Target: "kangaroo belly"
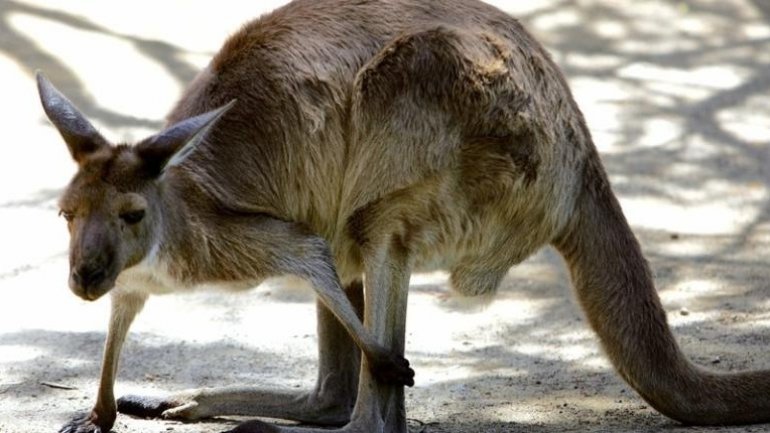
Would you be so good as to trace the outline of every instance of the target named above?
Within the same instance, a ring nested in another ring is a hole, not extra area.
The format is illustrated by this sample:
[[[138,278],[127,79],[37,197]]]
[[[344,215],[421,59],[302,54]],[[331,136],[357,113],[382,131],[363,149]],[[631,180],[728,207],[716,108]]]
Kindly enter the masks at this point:
[[[347,225],[350,236],[361,248],[370,250],[381,245],[396,245],[407,253],[415,271],[425,271],[441,269],[450,271],[452,287],[462,294],[474,296],[493,293],[509,268],[523,260],[552,239],[563,224],[566,217],[563,213],[566,199],[557,188],[559,184],[549,180],[531,181],[519,170],[515,170],[513,160],[494,149],[481,152],[477,149],[470,153],[464,153],[453,167],[445,172],[386,195],[364,206],[351,215]],[[464,158],[473,158],[474,169],[469,171],[464,162]]]

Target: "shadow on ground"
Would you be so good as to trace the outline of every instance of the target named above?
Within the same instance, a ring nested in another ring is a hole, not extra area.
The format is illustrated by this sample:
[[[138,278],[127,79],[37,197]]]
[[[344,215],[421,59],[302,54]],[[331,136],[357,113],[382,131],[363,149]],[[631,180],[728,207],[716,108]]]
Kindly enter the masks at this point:
[[[185,51],[180,48],[160,40],[145,39],[116,33],[85,18],[52,8],[8,0],[4,0],[0,5],[0,51],[17,61],[31,75],[40,70],[56,79],[56,85],[64,93],[90,118],[112,127],[142,127],[160,128],[163,124],[156,119],[145,119],[105,109],[98,104],[89,93],[85,85],[78,77],[77,72],[70,69],[55,56],[44,50],[33,40],[9,24],[8,17],[15,13],[22,13],[62,24],[74,29],[100,33],[124,40],[132,44],[151,61],[159,64],[182,85],[186,85],[199,71],[181,58]],[[102,54],[94,53],[94,62],[101,61]]]
[[[762,1],[705,2],[643,1],[632,8],[618,2],[594,0],[585,2],[541,1],[519,16],[544,43],[573,84],[609,172],[655,272],[658,285],[683,348],[697,363],[722,371],[770,367],[766,349],[770,336],[767,310],[770,201],[770,101],[770,6]],[[412,432],[453,432],[688,431],[651,410],[610,369],[572,298],[563,266],[553,252],[545,252],[512,271],[501,290],[499,304],[519,306],[524,318],[510,317],[490,306],[496,325],[487,322],[483,313],[459,313],[447,307],[445,283],[414,284],[412,314],[431,314],[448,322],[468,323],[452,329],[445,348],[437,352],[429,343],[444,329],[427,326],[410,329],[408,355],[417,369],[417,386],[407,392]],[[294,387],[312,382],[314,358],[292,352],[300,345],[314,345],[314,336],[289,343],[273,351],[260,349],[225,335],[214,344],[174,339],[160,332],[132,334],[127,344],[119,382],[153,391],[247,383],[263,383]],[[0,371],[16,379],[0,386],[0,401],[13,401],[18,413],[31,414],[39,401],[64,400],[50,409],[59,422],[69,411],[89,408],[98,372],[103,333],[45,329],[0,332],[0,351],[24,348],[34,355],[23,362],[0,362]],[[58,22],[72,28],[107,34],[132,44],[150,61],[161,65],[180,85],[189,82],[197,70],[183,59],[184,50],[164,41],[121,34],[52,6],[7,0],[0,3],[0,52],[16,60],[29,75],[43,68],[84,112],[110,127],[160,127],[161,122],[107,109],[93,98],[77,73],[8,22],[9,15],[20,12]],[[247,318],[237,314],[240,301],[221,299],[209,304],[215,318],[228,311],[226,320],[239,327]],[[47,206],[60,190],[46,189],[26,199],[2,204],[2,208]],[[262,299],[258,302],[293,302],[305,305],[312,316],[312,301],[280,296]],[[75,384],[77,390],[62,390],[39,385],[45,381]],[[762,431],[760,427],[743,427],[711,431]],[[129,429],[166,428],[160,421]],[[177,311],[174,320],[198,320]],[[430,381],[420,383],[421,369]],[[173,424],[177,432],[189,428]]]

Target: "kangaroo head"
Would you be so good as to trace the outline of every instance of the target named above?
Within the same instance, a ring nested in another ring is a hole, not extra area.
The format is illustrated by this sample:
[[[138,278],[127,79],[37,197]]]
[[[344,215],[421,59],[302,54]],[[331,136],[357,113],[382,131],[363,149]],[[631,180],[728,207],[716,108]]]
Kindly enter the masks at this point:
[[[212,125],[233,105],[234,101],[216,110],[179,122],[133,146],[110,144],[68,99],[59,92],[42,74],[38,73],[37,78],[39,92],[45,113],[61,135],[79,169],[60,198],[60,214],[66,219],[70,235],[70,262],[69,285],[72,291],[83,299],[94,300],[111,290],[121,271],[138,263],[145,257],[159,235],[161,207],[159,184],[165,171],[182,162],[205,137]]]

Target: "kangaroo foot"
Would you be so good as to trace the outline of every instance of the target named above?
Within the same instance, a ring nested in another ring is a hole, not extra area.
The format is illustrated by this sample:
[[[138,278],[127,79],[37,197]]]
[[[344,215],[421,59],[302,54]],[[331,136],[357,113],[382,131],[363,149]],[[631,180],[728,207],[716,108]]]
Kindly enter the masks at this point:
[[[320,429],[304,427],[288,426],[282,426],[274,425],[257,420],[252,420],[240,424],[232,430],[225,431],[220,433],[381,433],[384,431],[380,428],[371,428],[364,426],[355,426],[350,424],[340,429]],[[408,433],[406,432],[391,432],[394,433]]]
[[[240,424],[233,429],[222,432],[220,433],[386,433],[408,433],[408,429],[405,424],[401,425],[397,424],[391,425],[386,427],[382,422],[371,422],[353,421],[341,428],[337,429],[331,429],[317,428],[298,426],[283,426],[270,424],[259,420],[251,420]]]
[[[100,417],[93,411],[90,412],[78,414],[73,417],[70,421],[60,428],[59,433],[108,433],[113,425],[115,417],[113,415],[112,419],[107,419],[110,417]]]
[[[347,396],[332,396],[321,391],[303,392],[286,392],[248,387],[227,387],[186,391],[165,397],[153,397],[126,395],[117,400],[118,412],[144,418],[164,418],[190,422],[212,417],[226,415],[257,416],[284,419],[325,426],[341,426],[349,421],[354,399]]]

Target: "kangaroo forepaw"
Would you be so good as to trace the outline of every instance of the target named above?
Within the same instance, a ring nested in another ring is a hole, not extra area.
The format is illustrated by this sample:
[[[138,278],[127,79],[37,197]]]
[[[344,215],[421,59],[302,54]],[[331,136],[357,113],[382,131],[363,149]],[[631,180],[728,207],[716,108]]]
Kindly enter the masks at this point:
[[[411,367],[408,360],[402,356],[391,352],[390,354],[382,356],[377,359],[371,360],[370,370],[375,379],[379,382],[385,384],[394,385],[413,386],[415,373]]]
[[[79,414],[75,416],[68,422],[60,428],[59,433],[108,433],[110,430],[114,422],[114,416],[112,420],[101,418],[93,411],[89,413]]]

